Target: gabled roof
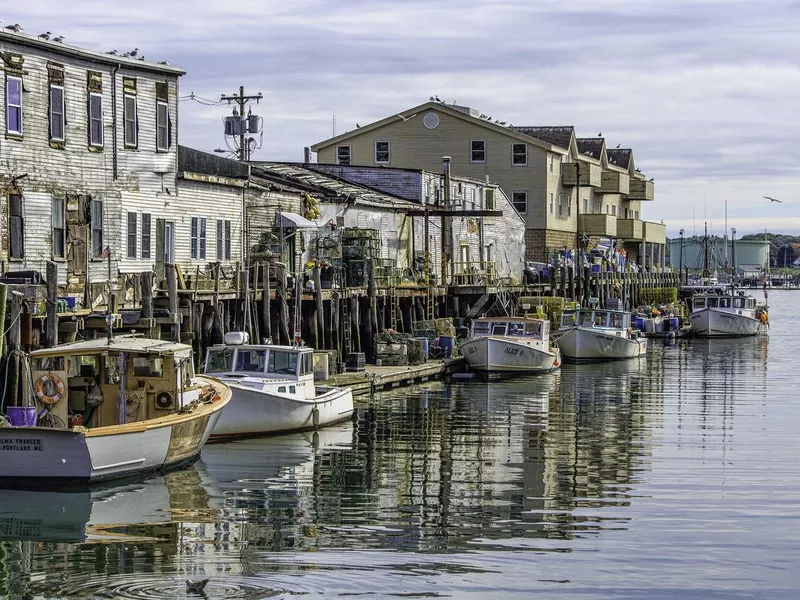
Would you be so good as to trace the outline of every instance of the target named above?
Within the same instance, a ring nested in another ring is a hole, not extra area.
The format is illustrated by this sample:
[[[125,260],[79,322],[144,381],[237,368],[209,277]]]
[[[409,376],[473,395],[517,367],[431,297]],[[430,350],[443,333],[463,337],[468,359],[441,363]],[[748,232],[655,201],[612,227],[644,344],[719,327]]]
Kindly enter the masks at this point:
[[[333,175],[321,172],[301,163],[277,163],[260,162],[251,164],[253,176],[276,182],[287,188],[295,187],[299,190],[319,196],[320,200],[326,202],[351,202],[357,205],[364,204],[394,210],[414,210],[420,208],[418,204],[388,193],[380,192],[365,186],[349,182]],[[436,210],[433,206],[430,210]]]
[[[510,126],[510,129],[549,143],[555,146],[568,150],[570,149],[570,143],[574,134],[574,126]]]
[[[440,102],[430,101],[380,120],[317,143],[311,146],[312,151],[317,152],[322,149],[356,137],[396,122],[405,121],[414,117],[420,112],[430,110],[438,111],[448,115],[494,131],[515,139],[529,143],[546,150],[557,151],[563,149],[549,142],[521,133],[510,127],[503,126],[482,118],[473,116],[466,107],[446,104]]]
[[[577,138],[576,141],[579,153],[585,156],[588,156],[597,160],[601,160],[605,144],[604,138],[600,137],[594,138]]]
[[[632,149],[625,149],[615,148],[615,149],[606,149],[607,156],[610,163],[625,169],[629,169],[630,167],[632,156]]]

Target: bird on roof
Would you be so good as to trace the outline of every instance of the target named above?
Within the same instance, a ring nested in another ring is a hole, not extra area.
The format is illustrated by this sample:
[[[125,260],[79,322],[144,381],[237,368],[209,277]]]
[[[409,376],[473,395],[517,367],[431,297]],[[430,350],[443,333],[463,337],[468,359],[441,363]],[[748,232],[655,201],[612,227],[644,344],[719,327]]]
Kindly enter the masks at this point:
[[[130,57],[136,57],[139,51],[139,49],[137,48],[135,48],[128,53]]]
[[[770,200],[771,202],[775,202],[782,203],[782,201],[768,196],[764,196],[764,198]]]
[[[169,65],[168,61],[164,60],[165,61],[159,61],[158,64],[163,65]]]
[[[145,57],[144,55],[140,57],[137,59],[140,61],[145,61]]]
[[[107,52],[105,52],[105,54],[110,55],[117,55],[118,53],[119,52],[115,49]]]
[[[441,102],[441,101],[438,96],[437,94],[435,97],[434,96],[436,102]]]
[[[186,591],[190,593],[198,594],[202,594],[209,580],[208,578],[200,580],[193,581],[186,579]]]
[[[49,40],[52,34],[50,31],[45,31],[47,32],[38,35],[38,38],[46,40]]]
[[[641,170],[640,168],[636,168],[635,170],[638,174],[639,172],[640,174]]]
[[[647,181],[649,182],[653,182],[654,180],[654,178],[651,178]]]
[[[617,144],[616,148],[618,148],[616,149],[620,148],[621,144]]]
[[[599,134],[598,132],[598,137],[602,137],[602,132],[600,132]]]
[[[22,27],[18,24],[13,24],[15,25],[10,25],[5,27],[5,29],[10,30],[16,32],[20,32],[22,31]]]
[[[360,128],[360,124],[356,123],[356,128]]]
[[[435,100],[434,96],[430,96],[429,100],[432,102]]]
[[[63,42],[64,38],[63,36],[58,36],[54,38],[53,37],[52,41],[60,43]]]

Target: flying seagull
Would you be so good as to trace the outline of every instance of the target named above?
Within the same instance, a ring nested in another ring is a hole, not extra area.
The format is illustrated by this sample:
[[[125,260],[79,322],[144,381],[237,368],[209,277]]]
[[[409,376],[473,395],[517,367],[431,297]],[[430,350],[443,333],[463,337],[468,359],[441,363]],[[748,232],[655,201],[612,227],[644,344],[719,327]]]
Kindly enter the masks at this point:
[[[771,202],[775,202],[782,203],[782,201],[768,196],[764,196],[764,198],[770,200]]]

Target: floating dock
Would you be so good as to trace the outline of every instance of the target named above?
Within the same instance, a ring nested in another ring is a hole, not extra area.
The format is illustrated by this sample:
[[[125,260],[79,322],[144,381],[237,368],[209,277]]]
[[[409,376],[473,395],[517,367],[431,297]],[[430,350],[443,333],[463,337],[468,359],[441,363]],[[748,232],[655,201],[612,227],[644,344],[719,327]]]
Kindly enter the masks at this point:
[[[466,368],[466,363],[463,357],[449,359],[429,360],[423,364],[407,366],[381,366],[367,365],[364,371],[358,372],[348,372],[331,376],[324,384],[330,386],[351,388],[354,396],[369,395],[375,392],[403,387],[438,379],[459,372],[463,372]]]

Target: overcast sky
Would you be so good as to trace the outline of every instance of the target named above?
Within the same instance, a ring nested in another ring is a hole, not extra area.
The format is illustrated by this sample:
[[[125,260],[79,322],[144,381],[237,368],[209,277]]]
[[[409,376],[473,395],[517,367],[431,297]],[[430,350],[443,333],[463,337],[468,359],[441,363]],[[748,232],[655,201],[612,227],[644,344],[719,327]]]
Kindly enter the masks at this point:
[[[743,233],[768,230],[800,232],[800,196],[797,192],[800,78],[800,3],[765,0],[724,1],[642,0],[401,0],[308,0],[304,1],[240,0],[236,2],[148,0],[37,0],[6,4],[0,11],[1,24],[20,23],[28,34],[50,30],[72,44],[103,51],[139,48],[148,60],[165,60],[188,71],[181,81],[181,94],[213,100],[244,85],[247,93],[263,92],[264,100],[253,110],[264,117],[264,143],[253,157],[264,160],[302,160],[303,148],[331,136],[335,113],[337,134],[422,103],[434,94],[517,125],[574,125],[580,137],[603,133],[608,147],[633,147],[637,167],[656,181],[656,200],[643,208],[644,219],[666,222],[670,236],[682,228],[700,233],[706,218],[713,232],[723,234],[725,204],[728,200],[728,225]],[[224,146],[221,120],[229,109],[185,99],[180,105],[180,143],[208,151]],[[766,195],[784,200],[781,205],[762,199]]]

